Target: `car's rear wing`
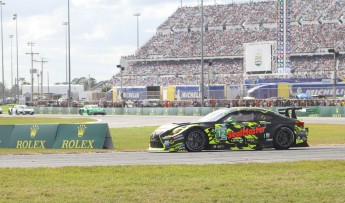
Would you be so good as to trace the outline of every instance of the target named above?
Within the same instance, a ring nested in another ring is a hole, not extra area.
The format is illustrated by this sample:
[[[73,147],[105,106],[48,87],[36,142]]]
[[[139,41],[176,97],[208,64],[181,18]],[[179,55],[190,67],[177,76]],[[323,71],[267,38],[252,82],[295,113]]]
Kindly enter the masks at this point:
[[[285,115],[285,116],[290,118],[290,114],[291,116],[291,118],[297,119],[296,112],[296,110],[300,110],[303,108],[301,107],[286,107],[288,108],[283,108],[278,110],[279,114]],[[291,110],[291,115],[290,113]]]

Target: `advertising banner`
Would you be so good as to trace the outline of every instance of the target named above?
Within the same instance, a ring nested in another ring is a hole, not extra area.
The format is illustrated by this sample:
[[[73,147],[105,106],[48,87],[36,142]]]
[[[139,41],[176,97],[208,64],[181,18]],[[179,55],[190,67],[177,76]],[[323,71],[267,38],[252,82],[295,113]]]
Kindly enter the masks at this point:
[[[8,148],[9,146],[11,134],[13,129],[14,125],[1,125],[0,128],[0,148]]]
[[[55,139],[56,133],[58,126],[58,124],[34,124],[32,125],[14,125],[14,127],[12,131],[9,146],[9,148],[26,149],[41,149],[52,148]]]
[[[44,124],[22,125],[0,125],[0,148],[34,149],[49,149],[53,148],[62,149],[114,149],[113,143],[108,124],[104,123],[96,123],[94,124]]]
[[[55,141],[53,148],[62,149],[114,149],[109,129],[108,124],[104,123],[98,124],[61,124],[59,125]]]

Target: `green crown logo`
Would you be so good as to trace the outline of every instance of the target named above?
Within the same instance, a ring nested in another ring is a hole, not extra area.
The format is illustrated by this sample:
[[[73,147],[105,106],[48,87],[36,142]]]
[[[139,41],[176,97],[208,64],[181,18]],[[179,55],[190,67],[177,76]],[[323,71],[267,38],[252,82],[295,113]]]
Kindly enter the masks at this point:
[[[78,126],[78,137],[82,137],[83,136],[85,132],[87,127],[85,126],[87,125],[82,124]]]
[[[35,137],[39,129],[38,125],[35,125],[31,127],[30,132],[30,137],[33,138]]]

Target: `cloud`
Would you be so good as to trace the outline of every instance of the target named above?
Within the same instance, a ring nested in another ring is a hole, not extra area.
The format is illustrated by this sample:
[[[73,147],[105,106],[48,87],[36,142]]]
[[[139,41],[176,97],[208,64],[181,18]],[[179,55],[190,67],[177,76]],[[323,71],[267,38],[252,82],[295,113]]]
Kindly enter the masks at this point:
[[[108,34],[106,33],[108,33],[106,28],[105,28],[101,25],[97,25],[93,28],[92,32],[88,33],[84,33],[81,38],[87,40],[106,39],[107,39]]]

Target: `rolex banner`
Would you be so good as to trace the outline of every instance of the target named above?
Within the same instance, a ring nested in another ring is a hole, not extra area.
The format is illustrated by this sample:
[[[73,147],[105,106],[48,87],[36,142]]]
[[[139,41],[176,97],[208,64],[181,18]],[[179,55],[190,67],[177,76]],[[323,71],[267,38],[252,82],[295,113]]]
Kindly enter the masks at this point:
[[[12,131],[9,146],[9,148],[28,149],[41,149],[52,148],[54,142],[58,124],[35,124],[33,125],[14,125],[14,127]]]
[[[102,124],[61,124],[59,125],[55,141],[53,148],[66,149],[114,149],[108,126],[109,125],[104,123]]]
[[[0,148],[8,148],[10,142],[11,134],[11,133],[13,129],[14,125],[0,125]]]
[[[47,149],[51,148],[60,149],[114,149],[113,144],[108,125],[104,123],[98,123],[96,124],[45,124],[23,125],[0,125],[0,148],[34,149]]]

